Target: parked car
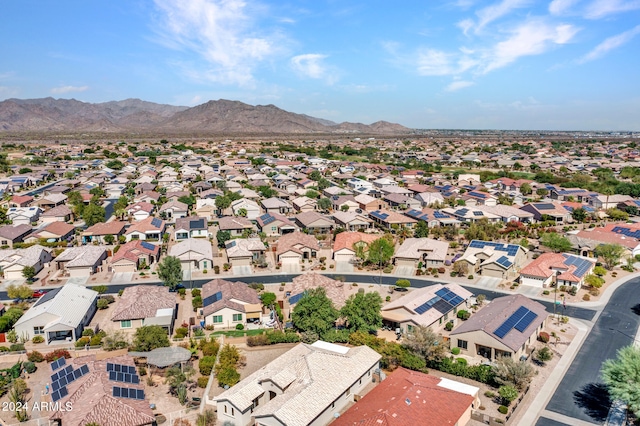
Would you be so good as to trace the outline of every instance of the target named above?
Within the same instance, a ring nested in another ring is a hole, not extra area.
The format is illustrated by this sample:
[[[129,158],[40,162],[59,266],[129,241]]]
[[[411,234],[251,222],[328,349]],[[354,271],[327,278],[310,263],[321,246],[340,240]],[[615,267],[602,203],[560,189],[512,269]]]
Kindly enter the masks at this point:
[[[46,293],[46,291],[41,290],[37,290],[33,292],[32,297],[35,298],[39,298],[45,295]]]

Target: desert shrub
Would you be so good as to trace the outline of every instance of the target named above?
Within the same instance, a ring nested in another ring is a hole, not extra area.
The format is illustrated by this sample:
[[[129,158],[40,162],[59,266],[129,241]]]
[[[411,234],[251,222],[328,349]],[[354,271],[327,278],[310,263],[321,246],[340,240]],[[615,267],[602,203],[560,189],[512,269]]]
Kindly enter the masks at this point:
[[[548,295],[551,293],[547,290],[544,290],[543,293],[543,295]]]
[[[220,369],[216,376],[219,384],[223,388],[225,385],[232,386],[238,383],[240,379],[240,375],[236,369],[231,367],[225,367]]]
[[[84,330],[83,330],[82,334],[83,338],[84,336],[93,337],[95,333],[94,332],[92,329],[86,329]]]
[[[27,358],[29,362],[40,363],[38,362],[43,362],[45,358],[44,357],[40,352],[37,351],[27,352]]]
[[[248,284],[248,287],[253,289],[257,291],[261,291],[264,290],[264,284],[255,282]]]
[[[246,342],[249,347],[270,345],[269,339],[266,334],[261,334],[259,335],[251,336],[247,337],[247,338]]]
[[[270,344],[285,343],[296,343],[300,341],[300,338],[297,333],[293,332],[288,332],[275,331],[266,334]]]
[[[470,314],[468,311],[464,310],[460,310],[459,312],[458,310],[457,316],[458,318],[463,320],[464,321],[468,320],[470,316]]]
[[[185,327],[180,327],[175,330],[175,338],[181,339],[186,337],[188,334],[188,329]]]
[[[184,288],[179,288],[177,291],[178,293],[181,297],[186,295],[186,289]]]
[[[461,350],[459,347],[455,347],[451,349],[451,353],[454,355],[459,355]]]
[[[219,348],[219,343],[214,339],[207,341],[206,339],[202,339],[200,342],[200,348],[202,351],[204,356],[216,356],[218,352]]]
[[[201,289],[199,289],[195,288],[197,289],[192,289],[191,292],[192,297],[196,297],[201,296]]]
[[[215,356],[203,356],[203,357],[199,359],[199,365],[198,365],[200,373],[204,376],[209,376],[211,372],[214,367],[216,358]]]
[[[549,334],[546,332],[540,332],[538,336],[538,338],[541,342],[546,343],[548,343],[550,338]]]
[[[501,414],[506,415],[508,411],[508,407],[502,405],[498,407],[498,410]]]
[[[486,391],[484,394],[485,397],[489,398],[493,398],[497,395],[494,392],[490,391]]]
[[[37,368],[36,367],[34,363],[34,362],[29,361],[22,363],[23,368],[25,369],[27,373],[31,374],[35,372]]]
[[[451,331],[452,330],[454,325],[453,322],[450,321],[445,324],[445,328],[447,331]]]
[[[332,329],[330,330],[322,336],[322,340],[331,343],[349,343],[349,331],[345,329],[339,330]]]
[[[304,343],[311,344],[319,340],[319,335],[315,332],[311,330],[309,330],[304,332],[300,334],[300,340]]]
[[[32,338],[32,342],[37,344],[38,343],[43,343],[44,341],[44,337],[40,335],[37,335]]]
[[[235,330],[244,330],[244,325],[242,324],[237,324],[235,328],[237,329]]]
[[[81,348],[90,343],[91,338],[87,336],[81,338],[76,341],[75,345],[77,348]]]
[[[590,299],[590,295],[586,293],[584,294],[582,299],[585,301],[589,301]]]
[[[206,388],[209,378],[208,376],[202,376],[197,379],[197,386],[200,388]]]
[[[0,352],[9,352],[9,348],[5,346],[0,346]]]
[[[578,290],[576,286],[571,286],[568,291],[569,294],[573,296],[575,296],[576,295]]]
[[[96,335],[92,337],[89,343],[90,346],[99,346],[103,343],[102,342],[103,337],[100,335]]]
[[[97,302],[97,307],[99,310],[103,310],[108,308],[109,302],[105,299],[99,299]]]
[[[474,276],[470,274],[467,278],[470,280],[474,279]]]
[[[145,376],[147,375],[147,371],[146,368],[141,366],[140,368],[139,366],[138,372],[139,370],[139,375],[141,376]]]
[[[214,265],[214,272],[215,274],[219,274],[220,272],[220,267],[218,265]]]
[[[100,298],[100,300],[105,300],[110,304],[115,302],[115,299],[113,295],[102,295]]]
[[[385,300],[386,302],[390,302],[391,300],[391,296],[386,296]]]
[[[25,348],[24,344],[20,343],[15,343],[11,345],[10,344],[9,350],[12,352],[24,351],[25,349]]]

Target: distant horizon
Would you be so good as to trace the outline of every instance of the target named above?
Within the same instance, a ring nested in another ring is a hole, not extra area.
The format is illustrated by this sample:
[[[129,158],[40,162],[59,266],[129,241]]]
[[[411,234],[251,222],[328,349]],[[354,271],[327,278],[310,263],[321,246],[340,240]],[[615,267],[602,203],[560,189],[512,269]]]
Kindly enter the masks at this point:
[[[369,125],[379,121],[383,121],[402,125],[413,131],[441,131],[454,132],[458,131],[471,132],[475,131],[484,132],[550,132],[573,133],[640,133],[640,130],[613,130],[593,129],[587,130],[571,129],[567,130],[557,129],[524,129],[504,128],[505,129],[494,128],[412,128],[400,123],[392,122],[382,117],[381,119],[366,123],[360,123]],[[276,104],[257,104],[253,105],[242,101],[230,99],[211,99],[203,102],[197,105],[190,106],[165,103],[159,103],[138,98],[130,97],[118,100],[114,99],[106,101],[91,102],[73,97],[63,98],[65,97],[45,96],[38,98],[16,98],[14,97],[0,100],[2,102],[14,100],[23,101],[41,100],[46,99],[76,101],[89,104],[103,104],[113,102],[122,102],[131,100],[151,103],[159,105],[164,105],[176,107],[191,108],[196,107],[211,102],[221,101],[238,102],[253,106],[274,106],[288,112],[303,115],[308,115],[308,114],[287,110]],[[336,121],[322,117],[312,116],[310,117],[321,120],[330,121],[337,125],[344,122],[348,122],[348,120]],[[16,132],[0,130],[0,133],[21,133]],[[47,132],[40,132],[36,131],[36,133],[55,133],[55,131]]]
[[[404,2],[401,7],[385,2],[326,1],[224,0],[138,0],[38,2],[26,0],[4,4],[0,49],[0,99],[74,96],[88,102],[103,102],[107,99],[138,98],[161,104],[195,106],[207,99],[235,99],[248,104],[274,104],[285,110],[329,120],[366,123],[384,120],[411,128],[508,129],[609,129],[613,131],[640,131],[640,54],[640,0],[446,0],[442,2]]]

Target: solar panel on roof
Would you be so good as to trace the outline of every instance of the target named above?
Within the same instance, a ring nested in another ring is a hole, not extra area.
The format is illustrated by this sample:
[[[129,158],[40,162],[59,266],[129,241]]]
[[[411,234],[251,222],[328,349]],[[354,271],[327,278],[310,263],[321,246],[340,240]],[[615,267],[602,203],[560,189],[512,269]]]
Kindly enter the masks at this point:
[[[113,371],[110,371],[109,374],[109,380],[116,381],[117,377],[117,372]]]
[[[539,210],[551,210],[555,209],[555,206],[553,204],[549,203],[539,203],[534,206]]]
[[[449,218],[449,216],[439,211],[434,211],[434,214],[435,218],[442,219]]]
[[[201,218],[199,219],[190,221],[190,228],[193,229],[201,229],[205,227],[203,218]]]
[[[151,222],[151,225],[157,228],[160,228],[162,224],[162,221],[158,218],[153,218]]]
[[[121,371],[122,366],[119,364],[114,364],[114,371],[118,372],[122,372]]]
[[[473,212],[474,216],[484,216],[484,213],[481,211],[475,211]]]
[[[468,209],[460,209],[456,211],[455,210],[455,214],[459,216],[464,216],[468,213]]]
[[[56,391],[60,389],[61,385],[60,384],[57,380],[55,382],[54,380],[51,384],[52,391]]]
[[[208,306],[222,299],[222,293],[223,292],[219,291],[212,295],[207,297],[203,300],[203,306]]]
[[[115,385],[112,389],[112,393],[113,397],[120,397],[121,395],[121,388],[119,387],[115,387]]]
[[[51,368],[53,372],[66,364],[66,360],[64,357],[56,360],[51,363]]]
[[[522,318],[514,327],[517,331],[524,332],[526,329],[531,323],[538,315],[532,311],[528,310],[527,312]]]
[[[528,309],[521,306],[494,331],[494,333],[497,337],[502,338],[517,324],[528,311]]]
[[[469,195],[475,197],[482,198],[482,199],[486,198],[486,195],[478,192],[469,192]]]
[[[141,244],[142,247],[147,250],[154,251],[156,247],[156,246],[148,242],[144,241],[142,241]]]
[[[89,373],[89,369],[88,365],[84,364],[86,365],[81,366],[80,369],[83,375],[85,375]]]
[[[107,363],[106,370],[109,372],[115,371],[115,367],[113,363]]]
[[[119,381],[124,382],[124,373],[120,372],[116,372],[116,381]]]
[[[421,315],[431,309],[435,303],[441,300],[440,296],[436,296],[414,309],[416,313]]]
[[[435,303],[434,302],[433,308],[440,312],[440,313],[444,314],[452,310],[453,308],[449,303],[441,299]]]

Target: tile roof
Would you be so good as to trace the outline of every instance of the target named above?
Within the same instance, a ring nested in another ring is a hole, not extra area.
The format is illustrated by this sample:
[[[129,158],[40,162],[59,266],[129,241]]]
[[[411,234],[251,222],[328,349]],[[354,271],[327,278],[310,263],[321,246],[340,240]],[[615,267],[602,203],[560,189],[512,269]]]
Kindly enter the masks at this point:
[[[149,243],[145,241],[137,240],[132,240],[121,246],[117,252],[113,256],[111,260],[112,265],[122,259],[126,259],[136,263],[141,255],[158,255],[160,251],[160,246]]]
[[[277,256],[287,251],[291,250],[297,253],[301,253],[301,248],[304,247],[316,250],[320,249],[319,243],[315,236],[296,231],[296,232],[286,234],[279,237],[277,245]]]
[[[348,297],[349,286],[343,282],[332,279],[327,276],[313,272],[309,272],[293,278],[292,283],[291,296],[295,296],[303,293],[308,290],[320,287],[324,288],[326,295],[333,303],[336,308],[340,309],[345,303]]]
[[[477,396],[478,388],[454,382],[463,388],[468,386],[470,393],[475,389],[475,395],[460,392],[443,386],[444,379],[400,367],[395,371],[331,424],[335,426],[435,426],[458,425],[465,414],[471,407]]]
[[[446,259],[449,243],[445,241],[441,241],[428,238],[407,238],[398,249],[394,257],[399,258],[404,258],[420,260],[426,255],[426,259],[431,260],[444,261]]]
[[[178,230],[182,229],[187,230],[208,230],[208,224],[206,218],[201,217],[197,216],[189,216],[182,218],[177,218],[175,222],[175,229]]]
[[[0,262],[4,263],[3,269],[14,264],[25,266],[34,266],[41,260],[42,252],[50,253],[50,250],[37,244],[27,248],[21,249],[8,249],[0,250]],[[47,253],[42,261],[47,261],[51,260],[51,255]]]
[[[115,321],[141,319],[156,317],[159,310],[166,309],[174,309],[176,306],[176,294],[170,293],[168,287],[152,285],[136,285],[138,286],[126,287],[123,293],[119,298],[113,314],[110,320]]]
[[[65,250],[55,258],[56,262],[67,261],[65,267],[82,267],[95,265],[101,257],[106,257],[106,248],[98,246],[86,245],[85,246],[75,247],[70,247]]]
[[[254,251],[262,251],[266,250],[264,243],[258,238],[250,238],[244,239],[240,238],[231,240],[225,242],[225,246],[228,258],[245,257],[252,256]]]
[[[6,238],[12,240],[13,240],[30,232],[32,229],[31,225],[23,224],[18,225],[8,225],[0,227],[0,237]]]
[[[125,233],[126,235],[130,235],[131,233],[136,232],[144,233],[154,231],[164,231],[165,227],[165,221],[151,216],[149,217],[137,222],[135,222],[129,227]]]
[[[205,304],[203,308],[203,314],[205,317],[214,313],[226,307],[233,309],[240,312],[246,312],[245,305],[257,305],[261,303],[256,290],[249,288],[246,283],[238,282],[232,282],[221,279],[215,279],[203,285],[202,290],[202,298],[205,303],[207,298],[221,291],[222,297],[210,304]]]
[[[491,337],[501,342],[516,353],[546,318],[548,315],[545,306],[520,294],[516,294],[497,298],[476,313],[468,320],[464,322],[451,332],[450,336],[453,336],[464,333],[477,331],[486,333]],[[501,339],[493,333],[499,328],[521,305],[538,315],[522,332],[512,329]]]
[[[330,226],[334,225],[333,220],[317,212],[313,211],[301,213],[295,216],[296,221],[298,221],[302,226],[306,227],[318,221],[323,222],[323,225]]]
[[[333,250],[335,252],[346,248],[353,251],[353,245],[358,242],[362,241],[369,244],[383,236],[379,234],[368,234],[361,232],[342,232],[336,235],[334,243]]]
[[[67,235],[75,230],[74,226],[65,222],[57,221],[46,224],[45,226],[44,226],[34,231],[34,232],[30,237],[34,236],[36,237],[43,232],[47,232],[61,237]]]
[[[98,235],[120,235],[127,224],[127,222],[117,221],[111,221],[113,222],[101,223],[97,223],[90,227],[85,230],[82,234],[87,236]]]
[[[47,211],[42,214],[41,217],[63,217],[72,214],[72,210],[66,205],[59,205],[55,207],[54,207]]]
[[[381,356],[367,346],[348,348],[317,341],[314,345],[300,344],[244,379],[239,383],[215,398],[214,401],[228,401],[243,411],[249,409],[254,399],[267,391],[261,386],[261,382],[272,381],[286,387],[283,393],[255,409],[253,415],[259,424],[261,417],[275,417],[283,424],[290,426],[305,426],[309,424],[335,401],[366,372],[378,364]]]
[[[191,238],[182,241],[176,244],[169,249],[169,255],[179,257],[182,261],[192,260],[190,261],[203,260],[213,260],[213,252],[211,242],[206,239],[201,239]]]
[[[252,229],[253,225],[250,220],[244,217],[238,216],[226,216],[218,219],[219,229],[222,230],[250,229]]]

